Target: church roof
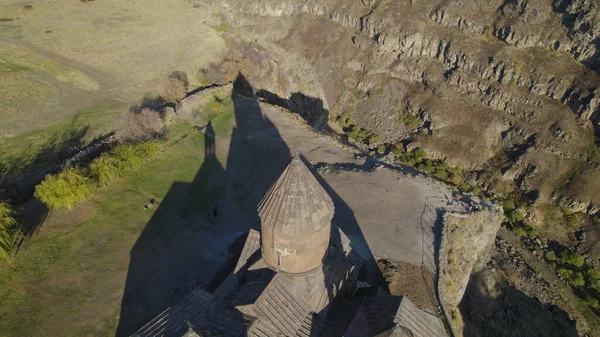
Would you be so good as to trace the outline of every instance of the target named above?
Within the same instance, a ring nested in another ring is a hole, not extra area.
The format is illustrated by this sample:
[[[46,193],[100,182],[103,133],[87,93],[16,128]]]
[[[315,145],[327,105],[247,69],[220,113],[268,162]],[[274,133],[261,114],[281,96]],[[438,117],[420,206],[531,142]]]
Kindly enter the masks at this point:
[[[310,233],[330,225],[334,212],[334,206],[333,202],[328,194],[306,166],[300,157],[296,155],[277,181],[270,189],[259,204],[258,212],[263,224],[263,228],[267,228],[291,234]]]

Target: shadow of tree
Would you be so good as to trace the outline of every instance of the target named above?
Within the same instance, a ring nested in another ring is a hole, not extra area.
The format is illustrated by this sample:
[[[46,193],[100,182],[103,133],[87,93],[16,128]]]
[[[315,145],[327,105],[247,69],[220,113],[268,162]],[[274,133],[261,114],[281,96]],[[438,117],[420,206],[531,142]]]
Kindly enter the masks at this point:
[[[0,198],[9,199],[15,203],[21,202],[30,198],[33,192],[33,188],[44,178],[46,174],[58,172],[65,161],[80,147],[84,144],[83,140],[88,131],[89,127],[74,128],[68,127],[66,131],[54,134],[45,144],[38,148],[30,150],[30,154],[13,156],[0,163]]]
[[[88,132],[89,127],[75,127],[75,120],[63,131],[52,135],[39,149],[36,144],[29,144],[29,148],[20,154],[9,157],[0,163],[0,199],[8,200],[18,208],[17,219],[21,226],[23,237],[17,244],[18,248],[39,230],[49,213],[49,209],[42,203],[32,198],[35,186],[41,182],[47,174],[54,174],[62,170],[72,156],[80,151],[84,145],[84,139]],[[83,156],[78,161],[84,161],[88,159]],[[90,143],[94,144],[95,140]]]

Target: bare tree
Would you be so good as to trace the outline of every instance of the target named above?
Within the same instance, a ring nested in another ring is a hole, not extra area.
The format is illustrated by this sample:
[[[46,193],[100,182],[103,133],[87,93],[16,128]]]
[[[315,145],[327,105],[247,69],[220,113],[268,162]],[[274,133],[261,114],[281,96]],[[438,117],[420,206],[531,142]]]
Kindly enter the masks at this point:
[[[186,73],[182,71],[173,71],[169,76],[169,78],[174,78],[180,80],[183,84],[185,88],[186,91],[189,90],[189,81],[187,73]]]
[[[173,77],[169,77],[165,83],[160,93],[161,97],[168,103],[176,103],[185,98],[186,94],[186,89],[184,83],[180,79]]]
[[[118,125],[116,127],[116,137],[121,143],[159,138],[164,135],[164,124],[158,112],[146,108],[141,110],[139,113],[128,112],[118,121]]]

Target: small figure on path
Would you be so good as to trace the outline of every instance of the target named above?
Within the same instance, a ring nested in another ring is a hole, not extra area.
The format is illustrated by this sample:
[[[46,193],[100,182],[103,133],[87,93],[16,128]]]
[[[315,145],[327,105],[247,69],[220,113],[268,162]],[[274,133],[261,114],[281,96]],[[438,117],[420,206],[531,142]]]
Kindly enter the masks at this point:
[[[212,211],[213,209],[213,214],[215,218],[218,216],[218,212],[217,208],[215,208],[213,207]]]
[[[211,222],[212,224],[212,218],[210,212],[207,214],[207,218],[206,218],[210,224]]]

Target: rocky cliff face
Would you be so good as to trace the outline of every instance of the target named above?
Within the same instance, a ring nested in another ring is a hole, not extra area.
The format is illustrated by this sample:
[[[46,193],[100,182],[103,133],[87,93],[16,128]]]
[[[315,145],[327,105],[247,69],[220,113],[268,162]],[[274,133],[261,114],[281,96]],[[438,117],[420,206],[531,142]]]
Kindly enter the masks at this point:
[[[322,107],[333,115],[349,116],[361,127],[376,133],[387,143],[401,142],[422,147],[434,158],[442,158],[471,172],[471,179],[493,192],[521,191],[538,204],[551,203],[589,213],[598,212],[600,204],[600,163],[589,153],[594,135],[594,126],[600,127],[600,79],[598,75],[599,7],[594,0],[564,1],[536,0],[414,1],[271,0],[221,1],[205,0],[218,7],[243,34],[243,38],[259,46],[270,61],[268,67],[255,66],[255,73],[247,76],[266,79],[263,86],[293,107],[293,93],[304,95],[298,102],[323,102]],[[416,123],[399,123],[399,115],[415,115]],[[309,116],[306,120],[320,120],[315,124],[322,126],[324,119]],[[309,109],[297,109],[310,116]]]
[[[480,209],[475,212],[467,214],[446,213],[443,218],[443,231],[442,248],[439,259],[439,279],[440,299],[446,304],[452,306],[458,306],[467,286],[471,273],[481,270],[487,263],[491,256],[491,252],[494,247],[494,241],[503,218],[502,209],[496,205],[479,204]]]
[[[496,236],[501,224],[503,217],[502,209],[497,205],[482,203],[477,204],[478,210],[468,214],[446,213],[443,217],[443,231],[439,258],[438,287],[439,296],[445,311],[450,317],[450,322],[453,326],[453,330],[459,335],[463,328],[458,307],[467,288],[472,273],[480,271],[487,263],[491,256]]]

